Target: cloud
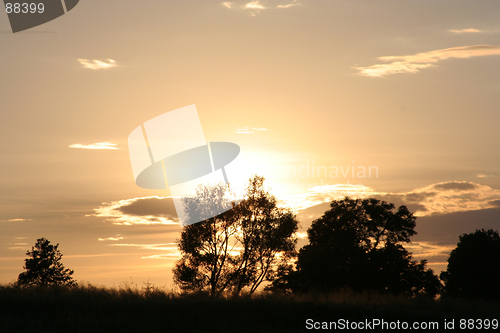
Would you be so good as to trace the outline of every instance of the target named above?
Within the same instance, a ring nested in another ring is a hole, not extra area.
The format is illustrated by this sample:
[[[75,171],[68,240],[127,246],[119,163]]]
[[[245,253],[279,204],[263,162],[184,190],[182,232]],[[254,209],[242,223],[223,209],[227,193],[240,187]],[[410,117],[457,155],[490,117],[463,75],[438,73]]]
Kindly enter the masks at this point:
[[[235,10],[237,9],[242,10],[249,10],[251,16],[256,16],[261,10],[280,9],[285,9],[293,7],[302,5],[302,3],[296,2],[299,0],[293,0],[288,3],[283,3],[283,0],[269,0],[264,3],[259,0],[247,2],[223,2],[220,4],[228,9]]]
[[[109,221],[116,225],[180,225],[172,198],[168,197],[163,197],[153,196],[151,197],[142,197],[122,200],[105,203],[101,207],[94,209],[95,213],[88,216],[105,217]]]
[[[419,233],[411,239],[415,242],[427,242],[439,245],[456,245],[461,234],[474,232],[477,229],[486,229],[500,230],[500,208],[496,207],[492,208],[468,211],[464,211],[441,215],[424,216],[417,218],[417,222],[416,231]]]
[[[2,222],[18,222],[29,221],[32,219],[17,218],[13,218],[15,219],[0,220]]]
[[[257,1],[248,2],[250,3],[245,4],[244,8],[247,9],[256,9],[260,10],[265,9],[267,8],[265,6],[261,4],[259,0],[255,0]]]
[[[269,129],[263,128],[258,128],[245,127],[241,128],[237,128],[235,131],[235,133],[242,134],[251,134],[255,132],[253,131],[266,131]]]
[[[472,190],[480,187],[478,184],[463,182],[458,182],[454,181],[452,182],[447,182],[433,185],[434,188],[438,190],[457,190],[455,191]]]
[[[131,202],[123,205],[118,208],[117,209],[121,212],[128,215],[145,216],[153,215],[156,216],[167,216],[172,217],[176,216],[176,212],[174,204],[172,198],[150,197],[144,198],[137,198]]]
[[[181,258],[181,254],[179,253],[173,253],[169,254],[162,254],[147,256],[141,257],[141,259],[174,259],[176,260]]]
[[[95,143],[86,145],[82,144],[73,144],[68,146],[69,148],[84,149],[103,150],[117,150],[120,148],[114,147],[118,145],[108,142],[102,142],[98,143]]]
[[[283,196],[279,206],[289,207],[297,211],[303,210],[324,203],[328,203],[334,200],[338,200],[348,196],[354,198],[363,198],[372,196],[376,194],[371,188],[362,185],[344,184],[338,184],[334,185],[327,185],[317,186],[310,188],[304,193],[286,196]]]
[[[138,247],[145,250],[158,250],[168,252],[166,253],[140,257],[142,259],[173,259],[177,260],[182,256],[178,248],[176,243],[167,243],[165,244],[110,244],[110,246],[134,247]]]
[[[117,235],[116,237],[100,238],[98,238],[98,241],[116,241],[125,239],[125,237],[122,237]]]
[[[85,68],[95,70],[107,69],[118,66],[117,65],[116,63],[117,62],[112,59],[107,59],[107,61],[93,60],[82,59],[78,59],[78,62]]]
[[[493,55],[500,55],[500,46],[484,45],[475,45],[471,46],[467,46],[450,48],[420,53],[414,55],[400,56],[386,56],[377,58],[380,60],[390,62],[386,64],[377,64],[366,67],[352,67],[358,70],[360,75],[374,77],[381,77],[394,74],[403,73],[416,73],[425,68],[436,67],[436,63],[442,60],[453,58],[465,59],[473,57]]]
[[[500,208],[500,199],[496,200],[489,201],[489,203],[490,205],[496,208]]]
[[[451,251],[456,247],[453,245],[440,245],[432,242],[428,242],[422,241],[424,242],[412,242],[403,246],[411,252],[414,256],[429,259],[427,258],[439,257],[443,259],[447,258]]]
[[[414,205],[417,216],[426,216],[450,214],[452,213],[488,209],[495,206],[491,202],[500,198],[500,190],[494,189],[488,186],[469,182],[450,181],[431,185],[416,189],[412,191],[404,193],[386,193],[381,196],[390,201],[396,201],[409,206]]]
[[[296,6],[300,6],[301,4],[302,3],[298,3],[297,0],[293,0],[292,3],[291,3],[284,5],[278,5],[277,8],[286,9],[286,8],[290,8]]]
[[[397,206],[404,205],[417,216],[428,216],[449,214],[459,212],[487,209],[497,207],[497,200],[500,200],[500,190],[484,185],[462,181],[449,181],[430,185],[405,192],[396,193],[386,192],[376,192],[371,188],[361,185],[342,184],[317,186],[309,189],[306,193],[284,197],[280,205],[292,208],[297,211],[305,211],[301,214],[310,219],[319,217],[324,211],[317,211],[311,208],[322,204],[341,199],[347,196],[354,198],[364,198],[373,197],[393,203]]]
[[[353,67],[359,70],[361,76],[378,77],[401,73],[417,73],[421,69],[432,67],[436,66],[432,64],[417,64],[401,62],[394,62],[389,64],[378,64],[367,67]]]
[[[9,243],[7,248],[11,250],[25,250],[28,245],[27,243],[23,242],[13,242]],[[17,239],[18,239],[18,237],[14,238]]]
[[[123,244],[118,243],[114,244],[109,244],[109,246],[128,247],[140,247],[141,249],[154,250],[159,250],[166,251],[173,250],[177,249],[177,244],[175,243],[171,243],[151,244]]]
[[[459,30],[455,29],[449,29],[448,31],[456,34],[469,33],[481,33],[482,31],[477,29],[471,28],[467,28],[469,29],[463,29]]]

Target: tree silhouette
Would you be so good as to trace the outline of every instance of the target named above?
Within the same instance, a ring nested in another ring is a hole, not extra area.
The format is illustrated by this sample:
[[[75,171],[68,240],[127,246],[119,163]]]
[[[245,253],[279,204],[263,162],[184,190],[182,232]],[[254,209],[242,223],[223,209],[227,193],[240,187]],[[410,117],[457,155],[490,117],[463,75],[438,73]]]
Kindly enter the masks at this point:
[[[415,218],[404,205],[395,210],[394,205],[375,199],[346,199],[331,202],[331,210],[326,211],[322,217],[314,221],[308,231],[309,244],[305,246],[299,251],[296,272],[288,268],[274,283],[273,288],[289,290],[296,292],[306,292],[312,289],[326,292],[343,288],[350,288],[356,291],[369,290],[399,294],[428,294],[434,296],[439,292],[440,282],[431,270],[425,270],[426,261],[417,262],[412,260],[411,254],[405,250],[402,244],[410,242],[410,237],[415,235]]]
[[[66,269],[60,261],[62,257],[62,255],[58,249],[59,244],[53,246],[46,238],[39,238],[31,251],[26,251],[29,258],[25,259],[25,263],[24,268],[26,271],[19,274],[17,282],[18,285],[27,286],[45,286],[60,285],[71,286],[76,284],[76,283],[71,276],[74,272],[74,270]]]
[[[178,246],[182,254],[174,269],[174,281],[183,291],[208,291],[210,295],[217,296],[230,286],[231,277],[234,273],[230,251],[232,237],[237,232],[234,213],[230,210],[195,224],[188,224],[182,231]],[[230,203],[227,197],[229,190],[227,186],[221,184],[214,186],[198,186],[197,195],[193,197],[185,198],[184,202],[185,210],[189,218],[197,218],[202,214],[206,215],[213,205],[225,205]]]
[[[464,234],[459,237],[459,241],[456,248],[452,251],[448,260],[448,265],[447,270],[441,273],[440,277],[445,283],[445,294],[454,297],[493,299],[500,300],[500,237],[498,232],[490,229],[486,231],[483,229],[468,234]]]
[[[174,268],[174,280],[184,291],[204,291],[213,296],[219,296],[226,292],[237,296],[244,290],[250,294],[255,292],[261,283],[274,277],[280,265],[287,263],[294,251],[296,240],[294,235],[297,230],[297,221],[290,210],[277,207],[276,198],[268,193],[263,187],[264,177],[255,176],[251,178],[247,187],[245,198],[230,210],[214,217],[209,218],[202,222],[185,226],[178,246],[183,255]],[[219,205],[228,205],[228,187],[222,185],[198,187],[197,196],[184,200],[188,217],[193,211],[195,215],[202,211],[214,211],[210,206],[215,202]]]

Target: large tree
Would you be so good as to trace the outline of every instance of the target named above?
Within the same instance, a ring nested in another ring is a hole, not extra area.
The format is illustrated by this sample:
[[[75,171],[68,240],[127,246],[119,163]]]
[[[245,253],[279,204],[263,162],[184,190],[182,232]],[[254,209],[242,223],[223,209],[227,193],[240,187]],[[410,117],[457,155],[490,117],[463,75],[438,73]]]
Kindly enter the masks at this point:
[[[310,290],[331,291],[343,288],[349,288],[357,291],[372,290],[397,294],[425,294],[436,295],[440,287],[439,279],[429,270],[425,269],[426,261],[417,262],[413,260],[411,254],[403,248],[403,244],[410,242],[410,237],[415,235],[416,218],[404,205],[397,208],[392,204],[375,199],[352,199],[347,197],[342,200],[332,201],[330,210],[326,211],[322,217],[314,221],[308,231],[309,244],[300,249],[297,262],[297,270],[289,269],[274,282],[274,288],[288,289],[297,292],[306,292]]]
[[[445,283],[445,293],[450,296],[455,297],[494,299],[500,300],[500,237],[497,231],[481,229],[469,234],[464,234],[459,237],[459,241],[456,248],[452,251],[448,260],[447,270],[441,273],[441,278]]]
[[[174,268],[174,280],[184,291],[204,291],[213,296],[219,296],[225,293],[238,295],[243,291],[253,294],[261,283],[274,277],[278,267],[288,262],[295,249],[297,224],[294,214],[288,209],[279,208],[275,197],[265,190],[263,177],[256,176],[251,178],[247,187],[245,198],[230,210],[201,222],[186,226],[181,235],[179,246],[182,256]],[[196,196],[185,199],[185,205],[188,216],[211,208],[215,201],[218,205],[227,205],[229,201],[228,188],[223,185],[199,187]]]
[[[24,272],[20,273],[16,284],[24,286],[49,286],[58,285],[71,286],[76,284],[76,283],[71,276],[74,272],[74,270],[66,269],[61,262],[62,255],[58,248],[59,244],[54,245],[50,244],[50,241],[44,238],[40,238],[32,248],[31,251],[26,251],[29,258],[25,259]]]

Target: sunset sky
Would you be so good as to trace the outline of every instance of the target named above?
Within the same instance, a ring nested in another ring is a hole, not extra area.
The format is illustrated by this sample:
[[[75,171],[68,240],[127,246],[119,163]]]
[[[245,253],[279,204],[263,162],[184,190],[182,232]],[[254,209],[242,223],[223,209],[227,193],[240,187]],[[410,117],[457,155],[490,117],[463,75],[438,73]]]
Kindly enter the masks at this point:
[[[500,230],[500,2],[492,0],[474,1],[452,0],[290,0],[232,1],[82,0],[71,12],[41,26],[13,34],[6,14],[0,12],[0,283],[14,282],[22,269],[26,251],[42,236],[60,245],[65,266],[75,271],[75,280],[116,287],[125,281],[172,287],[172,268],[178,256],[175,242],[181,231],[167,191],[142,189],[135,184],[127,144],[128,134],[143,122],[169,111],[195,103],[207,141],[226,141],[238,144],[242,149],[229,176],[240,189],[252,174],[261,174],[282,205],[295,209],[301,225],[301,238],[312,221],[328,209],[328,201],[345,196],[374,197],[409,207],[417,216],[417,234],[408,248],[419,259],[427,259],[437,273],[445,269],[449,253],[456,245],[459,235],[483,228]]]

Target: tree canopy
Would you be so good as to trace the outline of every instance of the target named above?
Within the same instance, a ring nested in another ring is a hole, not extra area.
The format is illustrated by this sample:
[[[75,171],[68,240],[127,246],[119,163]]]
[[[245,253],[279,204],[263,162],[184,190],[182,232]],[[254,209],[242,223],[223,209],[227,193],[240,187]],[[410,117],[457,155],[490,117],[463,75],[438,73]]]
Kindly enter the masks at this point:
[[[264,189],[264,177],[255,176],[251,178],[247,187],[245,198],[230,210],[202,222],[185,226],[178,244],[182,255],[174,269],[174,281],[184,291],[205,291],[214,297],[226,293],[238,295],[243,291],[253,294],[262,282],[273,278],[280,266],[288,262],[295,249],[297,225],[297,220],[290,210],[278,207],[276,198]],[[229,188],[223,184],[214,186],[202,186],[198,188],[196,196],[185,199],[186,213],[199,215],[199,211],[210,210],[214,202],[223,205],[230,201]]]
[[[494,299],[500,300],[500,237],[497,231],[481,229],[469,234],[464,234],[459,237],[459,241],[456,248],[452,251],[448,260],[447,270],[441,273],[440,277],[445,283],[445,294],[455,297]]]
[[[50,241],[44,238],[40,238],[32,248],[31,251],[26,251],[29,258],[25,259],[24,272],[20,273],[16,284],[24,286],[49,286],[58,285],[71,286],[76,284],[76,283],[71,276],[74,272],[74,270],[66,269],[61,262],[62,255],[58,248],[59,244],[54,245],[50,244]]]
[[[310,243],[299,251],[296,270],[290,268],[282,270],[282,274],[274,283],[274,288],[303,292],[311,290],[330,291],[348,287],[356,291],[369,290],[399,294],[429,294],[433,296],[438,293],[441,286],[439,280],[432,271],[425,268],[426,261],[417,262],[413,260],[411,254],[403,248],[403,244],[410,242],[410,237],[415,235],[416,218],[404,205],[397,208],[392,204],[375,199],[346,199],[333,201],[322,217],[314,221],[307,232]]]

